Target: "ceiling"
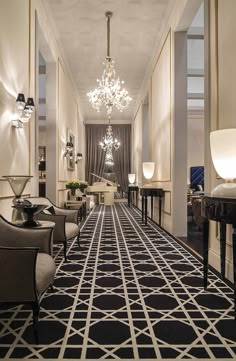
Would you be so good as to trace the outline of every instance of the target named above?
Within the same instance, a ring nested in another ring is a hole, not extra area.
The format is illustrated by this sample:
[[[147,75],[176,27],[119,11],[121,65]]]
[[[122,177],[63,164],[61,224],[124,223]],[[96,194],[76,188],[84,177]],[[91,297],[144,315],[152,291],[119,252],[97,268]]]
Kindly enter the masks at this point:
[[[79,95],[80,102],[85,121],[91,120],[102,121],[107,119],[105,108],[99,113],[94,110],[90,104],[86,94],[97,86],[96,78],[101,78],[103,70],[103,62],[106,57],[106,22],[105,11],[113,11],[113,16],[111,20],[111,57],[115,62],[115,69],[121,80],[125,80],[125,86],[133,100],[122,113],[116,110],[112,112],[112,120],[132,120],[136,109],[136,101],[158,44],[161,34],[163,23],[172,9],[175,0],[44,0],[45,7],[53,21],[52,21],[56,34],[59,46],[62,52],[64,60],[71,74]]]

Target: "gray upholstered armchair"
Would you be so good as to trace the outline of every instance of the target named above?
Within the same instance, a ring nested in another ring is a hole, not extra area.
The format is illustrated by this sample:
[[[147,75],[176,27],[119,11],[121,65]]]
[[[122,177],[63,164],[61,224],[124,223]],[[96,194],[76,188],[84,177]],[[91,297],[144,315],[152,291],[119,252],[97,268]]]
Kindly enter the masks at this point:
[[[42,294],[53,284],[56,268],[55,263],[51,255],[52,245],[52,234],[53,228],[21,228],[8,222],[0,214],[0,303],[7,304],[31,304],[33,311],[33,319],[34,329],[37,336],[37,324],[39,315],[40,301]]]
[[[41,212],[37,214],[36,219],[50,221],[55,223],[55,226],[53,234],[53,243],[57,243],[62,242],[64,246],[64,257],[66,262],[67,241],[71,239],[76,237],[79,246],[80,229],[78,225],[79,211],[77,210],[71,210],[58,207],[53,204],[48,198],[40,197],[30,197],[25,199],[33,204],[43,204],[47,205],[47,208]]]

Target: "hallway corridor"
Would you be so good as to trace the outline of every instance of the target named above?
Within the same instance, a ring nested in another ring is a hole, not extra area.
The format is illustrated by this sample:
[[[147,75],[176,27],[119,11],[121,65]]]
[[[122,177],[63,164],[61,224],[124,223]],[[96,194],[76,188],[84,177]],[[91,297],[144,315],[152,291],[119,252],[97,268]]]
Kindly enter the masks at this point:
[[[31,323],[31,312],[25,307],[21,306],[0,312],[0,358],[7,359],[21,358],[28,359],[125,359],[209,359],[236,359],[236,323],[233,318],[233,291],[213,273],[209,271],[209,280],[208,293],[203,290],[202,267],[201,262],[155,224],[149,221],[146,227],[141,221],[140,211],[128,207],[126,203],[115,203],[112,207],[96,206],[83,225],[81,232],[81,243],[80,249],[75,241],[71,243],[68,252],[68,263],[64,262],[61,246],[54,246],[57,268],[54,292],[46,293],[41,303],[39,330],[39,345],[35,344]]]

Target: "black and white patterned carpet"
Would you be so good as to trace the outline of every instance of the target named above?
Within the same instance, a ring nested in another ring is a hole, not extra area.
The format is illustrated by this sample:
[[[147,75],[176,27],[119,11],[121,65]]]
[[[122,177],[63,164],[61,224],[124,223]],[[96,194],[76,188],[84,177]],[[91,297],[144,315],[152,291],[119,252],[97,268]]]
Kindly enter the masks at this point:
[[[207,293],[202,286],[202,264],[198,259],[152,222],[146,226],[142,224],[139,211],[129,207],[124,203],[117,203],[111,207],[97,206],[87,219],[82,228],[80,250],[75,242],[70,244],[67,264],[63,260],[63,254],[61,248],[55,248],[58,268],[55,283],[55,291],[46,293],[41,304],[39,331],[39,344],[35,344],[31,322],[31,314],[27,307],[21,306],[0,311],[0,359],[80,359],[84,360],[93,359],[180,359],[236,359],[236,323],[233,317],[233,290],[210,271],[209,278],[209,287]]]

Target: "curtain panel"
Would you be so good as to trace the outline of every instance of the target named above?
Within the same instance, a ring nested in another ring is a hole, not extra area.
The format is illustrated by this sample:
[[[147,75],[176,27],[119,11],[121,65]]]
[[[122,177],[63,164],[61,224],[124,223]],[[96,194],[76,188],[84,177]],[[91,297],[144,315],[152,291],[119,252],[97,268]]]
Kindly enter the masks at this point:
[[[107,125],[103,124],[96,125],[92,124],[86,124],[86,150],[85,173],[86,180],[91,184],[95,181],[97,181],[97,179],[91,175],[91,172],[96,174],[102,177],[105,169],[105,156],[106,152],[102,150],[99,144],[105,135],[106,131]],[[117,138],[121,143],[120,147],[116,152],[113,148],[113,156],[114,162],[113,171],[116,175],[117,180],[121,187],[122,191],[127,191],[128,183],[128,173],[130,173],[131,163],[131,127],[128,123],[128,125],[112,125],[114,139]]]

